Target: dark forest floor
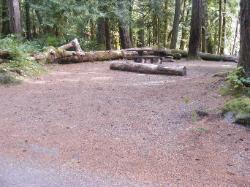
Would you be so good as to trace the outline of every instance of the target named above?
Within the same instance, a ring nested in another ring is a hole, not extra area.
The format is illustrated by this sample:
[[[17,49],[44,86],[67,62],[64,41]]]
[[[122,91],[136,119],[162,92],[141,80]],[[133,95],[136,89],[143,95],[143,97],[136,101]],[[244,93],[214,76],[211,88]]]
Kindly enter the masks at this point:
[[[57,65],[49,66],[49,73],[35,80],[27,80],[21,85],[9,87],[0,87],[0,97],[1,101],[0,110],[0,187],[18,186],[22,187],[41,186],[141,186],[250,186],[250,130],[244,127],[228,124],[218,115],[226,98],[220,95],[219,90],[223,83],[220,77],[212,77],[215,73],[226,71],[235,67],[234,63],[214,62],[198,62],[180,62],[188,67],[188,77],[173,77],[110,71],[108,63],[91,63],[67,65]],[[201,118],[196,114],[196,110],[206,111],[211,115]]]

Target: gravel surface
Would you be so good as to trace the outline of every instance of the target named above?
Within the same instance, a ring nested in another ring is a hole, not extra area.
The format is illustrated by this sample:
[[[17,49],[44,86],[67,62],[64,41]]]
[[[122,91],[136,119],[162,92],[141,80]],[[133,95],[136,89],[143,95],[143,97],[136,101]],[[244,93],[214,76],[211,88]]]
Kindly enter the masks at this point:
[[[34,80],[27,80],[21,85],[9,87],[0,87],[0,97],[1,101],[0,110],[0,187],[6,187],[44,187],[114,186],[250,186],[250,130],[244,127],[228,124],[220,118],[219,111],[226,99],[219,94],[219,89],[224,82],[220,78],[212,76],[216,73],[226,71],[235,67],[234,63],[214,62],[187,62],[183,61],[178,63],[188,66],[188,77],[175,77],[156,75],[147,75],[115,71],[109,71],[109,62],[48,66],[49,73]],[[196,111],[209,112],[209,116],[199,116]]]

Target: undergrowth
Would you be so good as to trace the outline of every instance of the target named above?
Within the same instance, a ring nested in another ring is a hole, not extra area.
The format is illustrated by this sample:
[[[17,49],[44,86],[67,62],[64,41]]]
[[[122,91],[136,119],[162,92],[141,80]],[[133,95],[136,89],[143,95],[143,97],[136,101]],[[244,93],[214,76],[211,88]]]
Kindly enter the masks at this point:
[[[239,118],[244,117],[249,117],[250,115],[250,77],[247,76],[243,68],[239,67],[228,75],[227,79],[227,83],[226,87],[224,87],[222,91],[224,95],[230,95],[231,99],[225,104],[223,111],[224,113],[231,112],[237,117]]]
[[[6,51],[10,53],[10,54],[9,58],[4,60],[0,65],[0,84],[8,84],[19,83],[23,76],[36,76],[44,72],[45,71],[42,65],[34,61],[30,58],[33,53],[37,52],[42,50],[41,46],[35,42],[27,41],[21,38],[20,38],[13,36],[10,36],[0,39],[0,51]]]

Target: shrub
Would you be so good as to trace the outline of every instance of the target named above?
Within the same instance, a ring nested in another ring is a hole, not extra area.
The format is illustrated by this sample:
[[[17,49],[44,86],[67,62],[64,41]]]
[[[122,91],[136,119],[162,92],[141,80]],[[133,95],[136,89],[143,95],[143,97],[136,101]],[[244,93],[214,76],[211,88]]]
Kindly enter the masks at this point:
[[[241,96],[242,95],[250,96],[250,77],[247,77],[245,73],[243,68],[241,67],[238,68],[230,73],[229,74],[227,77],[227,85],[222,90],[222,94],[227,95]]]
[[[1,77],[0,84],[10,84],[17,81],[15,81],[17,76],[32,76],[37,75],[45,71],[44,70],[44,69],[41,65],[34,61],[30,60],[30,55],[40,50],[42,50],[41,49],[40,45],[35,42],[28,41],[21,39],[23,38],[18,38],[14,36],[9,36],[4,38],[0,39],[0,50],[7,51],[10,53],[10,58],[8,62],[6,63],[0,64],[0,69]]]
[[[235,98],[227,102],[224,108],[224,113],[228,112],[232,112],[237,115],[249,115],[250,113],[250,98],[245,96],[241,96],[243,97]]]

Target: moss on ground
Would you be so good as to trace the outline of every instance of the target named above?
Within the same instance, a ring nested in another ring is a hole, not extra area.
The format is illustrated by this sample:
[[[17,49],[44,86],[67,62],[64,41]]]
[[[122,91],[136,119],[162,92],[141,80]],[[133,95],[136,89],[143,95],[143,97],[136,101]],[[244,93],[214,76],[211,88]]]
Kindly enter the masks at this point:
[[[243,97],[235,98],[233,99],[228,101],[225,106],[224,109],[224,113],[229,112],[233,112],[234,114],[243,116],[246,115],[250,115],[250,98],[245,96],[241,96]]]

